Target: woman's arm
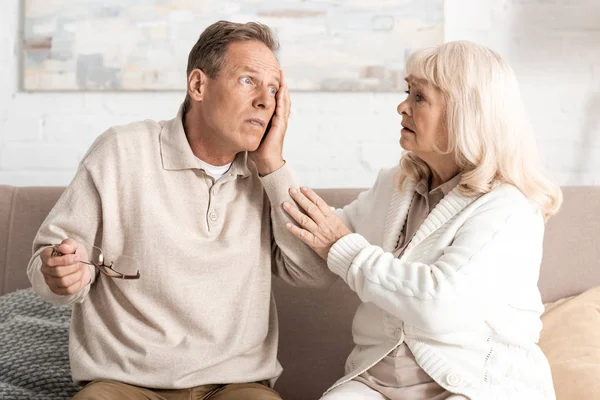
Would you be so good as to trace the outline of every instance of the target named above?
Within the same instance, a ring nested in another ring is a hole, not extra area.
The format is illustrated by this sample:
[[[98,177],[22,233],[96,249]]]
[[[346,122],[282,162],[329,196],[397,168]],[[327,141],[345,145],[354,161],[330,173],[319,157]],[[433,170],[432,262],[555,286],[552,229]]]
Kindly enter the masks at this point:
[[[542,216],[531,207],[522,196],[497,197],[481,205],[464,223],[457,231],[451,243],[434,263],[429,264],[416,261],[403,261],[384,251],[380,246],[372,245],[360,234],[351,234],[340,237],[323,237],[300,228],[291,229],[298,236],[304,231],[301,239],[313,243],[317,242],[325,249],[330,244],[327,254],[328,267],[345,280],[364,302],[371,302],[409,324],[426,330],[445,331],[463,328],[467,325],[485,319],[492,306],[511,292],[520,288],[519,279],[537,280],[541,256],[544,226]],[[320,226],[320,232],[327,232],[327,227]],[[318,217],[314,225],[320,225]]]

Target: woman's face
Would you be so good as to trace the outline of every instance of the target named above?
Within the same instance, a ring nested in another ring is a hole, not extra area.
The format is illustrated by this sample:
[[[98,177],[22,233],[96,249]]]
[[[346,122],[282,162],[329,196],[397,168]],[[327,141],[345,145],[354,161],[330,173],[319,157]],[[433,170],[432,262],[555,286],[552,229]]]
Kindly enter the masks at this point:
[[[406,80],[408,84],[408,97],[397,106],[397,111],[402,117],[402,126],[400,144],[403,149],[414,152],[418,157],[427,162],[439,155],[439,151],[447,151],[448,139],[444,116],[446,105],[444,97],[440,90],[420,79],[414,79],[409,76]]]

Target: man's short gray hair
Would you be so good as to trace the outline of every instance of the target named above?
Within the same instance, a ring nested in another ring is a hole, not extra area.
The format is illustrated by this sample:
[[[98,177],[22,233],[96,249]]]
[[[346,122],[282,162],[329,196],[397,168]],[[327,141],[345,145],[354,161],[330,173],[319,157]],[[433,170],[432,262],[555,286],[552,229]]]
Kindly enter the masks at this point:
[[[269,27],[263,24],[255,22],[241,23],[236,23],[222,20],[212,24],[203,31],[198,40],[190,52],[188,57],[187,72],[187,78],[194,69],[200,69],[210,78],[215,78],[224,65],[229,44],[234,42],[243,41],[258,41],[263,43],[274,53],[278,50],[279,44],[275,35]],[[189,109],[190,103],[190,97],[187,93],[184,103],[184,113]]]

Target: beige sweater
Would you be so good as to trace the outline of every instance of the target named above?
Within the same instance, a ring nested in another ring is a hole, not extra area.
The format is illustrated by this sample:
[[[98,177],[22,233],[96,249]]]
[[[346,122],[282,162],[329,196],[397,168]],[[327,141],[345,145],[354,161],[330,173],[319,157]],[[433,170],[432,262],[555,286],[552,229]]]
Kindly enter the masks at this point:
[[[297,185],[287,165],[261,179],[245,153],[239,154],[228,173],[216,182],[202,171],[187,141],[179,114],[174,120],[158,122],[148,120],[110,129],[98,138],[84,157],[74,178],[41,227],[35,239],[28,274],[35,291],[50,302],[74,304],[69,345],[72,375],[76,382],[98,379],[111,379],[145,387],[178,389],[210,384],[273,380],[283,371],[276,358],[278,335],[276,310],[271,292],[271,272],[296,286],[326,286],[336,279],[318,256],[286,231],[287,216],[279,205],[288,198],[288,188]],[[49,290],[41,274],[39,253],[47,246],[59,243],[68,236],[87,246],[89,254],[92,243],[101,247],[107,260],[116,260],[115,269],[131,274],[139,267],[140,280],[111,279],[94,271],[92,283],[72,296],[57,296]],[[122,261],[121,255],[133,258],[137,265]]]

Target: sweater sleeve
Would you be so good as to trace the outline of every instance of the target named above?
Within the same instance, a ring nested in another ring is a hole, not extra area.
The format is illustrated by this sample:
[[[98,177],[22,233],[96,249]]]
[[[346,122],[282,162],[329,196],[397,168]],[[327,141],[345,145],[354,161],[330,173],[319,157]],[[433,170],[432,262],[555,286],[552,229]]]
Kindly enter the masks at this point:
[[[527,204],[497,201],[482,206],[474,212],[457,231],[450,245],[444,249],[440,257],[432,264],[398,259],[378,246],[372,245],[359,234],[349,235],[339,240],[332,248],[328,257],[328,265],[331,270],[343,278],[364,302],[372,302],[384,310],[413,326],[430,331],[451,331],[482,320],[498,300],[521,287],[519,280],[528,278],[528,282],[537,282],[541,257],[544,226],[542,215]]]
[[[40,253],[47,247],[58,244],[64,239],[71,238],[86,247],[87,252],[91,255],[91,247],[95,242],[101,221],[101,207],[100,198],[93,181],[88,171],[82,162],[73,180],[59,199],[37,232],[33,245],[33,254],[27,268],[27,273],[34,291],[49,302],[56,304],[70,304],[83,302],[96,278],[96,272],[94,266],[89,266],[92,279],[90,283],[77,292],[71,295],[58,295],[51,291],[47,285],[42,274]]]
[[[286,223],[294,221],[282,208],[282,203],[286,201],[294,203],[288,192],[291,187],[298,187],[297,181],[291,168],[286,164],[275,172],[260,178],[270,203],[270,208],[272,231],[272,271],[274,275],[295,286],[312,287],[329,287],[338,277],[328,269],[325,261],[308,246],[291,234],[286,227]]]

